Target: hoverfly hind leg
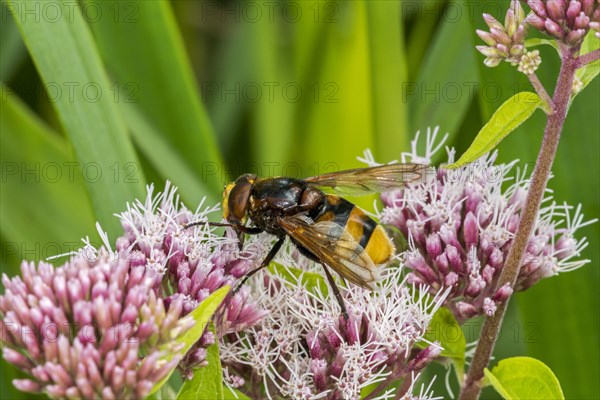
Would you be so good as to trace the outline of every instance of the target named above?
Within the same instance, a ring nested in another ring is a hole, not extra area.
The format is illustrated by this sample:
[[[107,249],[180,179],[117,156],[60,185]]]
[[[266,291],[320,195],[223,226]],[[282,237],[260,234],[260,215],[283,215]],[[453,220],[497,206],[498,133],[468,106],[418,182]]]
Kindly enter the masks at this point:
[[[348,315],[346,307],[338,287],[333,278],[328,268],[325,264],[321,264],[323,267],[330,286],[333,291],[337,301],[340,306],[343,316],[346,322],[348,319]]]

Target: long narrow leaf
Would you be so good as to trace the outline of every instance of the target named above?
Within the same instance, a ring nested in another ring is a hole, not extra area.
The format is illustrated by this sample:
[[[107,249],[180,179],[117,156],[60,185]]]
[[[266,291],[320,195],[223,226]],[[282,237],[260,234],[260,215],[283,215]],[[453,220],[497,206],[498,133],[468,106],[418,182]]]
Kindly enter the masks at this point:
[[[307,92],[302,99],[306,102],[303,112],[302,119],[298,121],[298,147],[303,149],[303,156],[304,165],[313,165],[312,175],[319,173],[330,172],[334,169],[340,169],[360,166],[355,157],[362,154],[365,148],[375,146],[372,119],[372,94],[370,86],[369,39],[366,33],[367,20],[366,5],[363,1],[329,3],[335,6],[335,22],[325,24],[325,32],[313,43],[321,49],[322,58],[316,59],[318,68],[312,76],[313,81],[304,85]]]
[[[105,17],[89,22],[97,40],[100,51],[119,88],[127,90],[129,94],[127,101],[136,103],[147,119],[197,175],[216,194],[223,188],[219,173],[207,173],[221,168],[221,159],[210,122],[200,101],[199,92],[188,58],[169,3],[163,0],[141,0],[125,2],[86,0],[84,4],[93,4]],[[155,148],[155,152],[161,155],[161,148]],[[121,12],[115,16],[115,8]]]
[[[171,181],[177,186],[184,202],[191,204],[197,203],[205,195],[210,203],[215,203],[218,199],[214,192],[209,187],[205,180],[184,161],[166,138],[154,127],[134,104],[123,104],[122,110],[129,126],[135,143],[148,160],[152,163],[162,177]],[[218,168],[204,170],[205,176],[221,173]]]
[[[403,93],[408,77],[403,36],[403,18],[401,14],[401,2],[366,2],[367,11],[371,67],[372,97],[372,107],[373,129],[376,143],[375,150],[377,158],[383,161],[389,161],[398,158],[400,153],[405,150],[412,135],[409,129],[407,102]]]
[[[2,85],[2,118],[0,118],[0,152],[3,168],[3,175],[0,193],[1,205],[0,209],[1,231],[3,238],[3,262],[14,256],[11,261],[17,263],[9,266],[7,273],[18,271],[19,261],[25,258],[32,261],[38,261],[54,255],[70,251],[81,245],[80,238],[92,233],[94,222],[92,210],[86,195],[82,177],[76,162],[68,150],[67,143],[45,125],[11,93]]]
[[[12,76],[16,69],[26,56],[26,50],[21,38],[17,27],[13,19],[8,17],[9,12],[7,4],[3,2],[0,5],[0,12],[3,19],[0,25],[0,47],[2,50],[0,53],[0,80],[7,82]]]
[[[54,19],[28,12],[29,1],[11,1],[9,3],[27,47],[48,90],[60,90],[64,94],[55,97],[54,107],[75,150],[97,218],[108,233],[115,235],[121,230],[113,214],[123,208],[127,202],[144,194],[144,181],[135,152],[129,140],[125,126],[114,102],[107,77],[90,33],[78,7],[73,7],[73,3],[67,0],[45,1],[40,3],[50,3],[60,11],[60,17]],[[132,171],[136,172],[131,176],[127,175]]]
[[[451,137],[459,136],[458,130],[471,103],[475,99],[477,70],[471,38],[472,34],[468,18],[464,17],[457,20],[450,18],[443,18],[428,51],[416,80],[406,83],[404,93],[410,100],[411,131],[423,130],[429,127],[439,125],[443,132],[448,132]],[[457,3],[455,7],[461,7]]]

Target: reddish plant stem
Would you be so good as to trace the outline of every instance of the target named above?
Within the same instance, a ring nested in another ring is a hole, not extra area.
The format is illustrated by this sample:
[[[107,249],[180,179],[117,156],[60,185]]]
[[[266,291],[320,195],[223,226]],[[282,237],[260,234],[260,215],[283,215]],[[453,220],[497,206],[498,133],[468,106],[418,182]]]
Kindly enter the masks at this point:
[[[568,109],[575,72],[579,64],[578,60],[572,55],[577,53],[573,49],[561,48],[562,64],[553,98],[554,112],[547,115],[547,122],[541,147],[531,181],[521,220],[498,282],[498,288],[508,282],[513,286],[517,279],[527,245],[536,221],[540,205],[543,199],[552,166],[557,150],[560,137]],[[508,302],[508,300],[499,306],[494,315],[486,319],[483,326],[478,344],[460,395],[460,400],[474,400],[479,398],[481,389],[480,382],[484,375],[483,371],[488,364],[497,339]]]
[[[552,99],[547,92],[537,76],[535,72],[532,74],[528,74],[527,76],[539,97],[544,101],[552,112],[554,112],[554,103]]]
[[[600,49],[597,49],[593,51],[585,54],[581,56],[576,60],[578,61],[577,68],[582,67],[590,63],[599,59],[600,59]]]

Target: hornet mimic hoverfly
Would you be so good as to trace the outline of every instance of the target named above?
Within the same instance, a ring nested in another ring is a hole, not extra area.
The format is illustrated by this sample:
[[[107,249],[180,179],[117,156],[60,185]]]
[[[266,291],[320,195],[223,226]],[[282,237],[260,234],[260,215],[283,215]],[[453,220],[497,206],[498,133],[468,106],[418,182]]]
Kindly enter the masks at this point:
[[[355,169],[326,174],[305,179],[297,179],[286,177],[260,178],[252,174],[245,174],[226,186],[223,195],[223,211],[227,224],[211,224],[219,226],[231,226],[241,234],[256,234],[264,232],[274,235],[279,238],[259,267],[247,274],[241,284],[252,275],[269,265],[288,237],[307,258],[324,265],[325,274],[345,316],[346,311],[342,298],[327,267],[331,268],[342,277],[361,287],[372,289],[379,276],[379,267],[390,261],[394,254],[394,245],[382,227],[357,206],[341,197],[323,192],[320,188],[330,188],[339,193],[353,196],[398,189],[406,183],[421,178],[427,166],[422,164],[391,164],[374,167]],[[248,219],[252,222],[252,226],[245,226]],[[197,224],[192,222],[188,227]]]

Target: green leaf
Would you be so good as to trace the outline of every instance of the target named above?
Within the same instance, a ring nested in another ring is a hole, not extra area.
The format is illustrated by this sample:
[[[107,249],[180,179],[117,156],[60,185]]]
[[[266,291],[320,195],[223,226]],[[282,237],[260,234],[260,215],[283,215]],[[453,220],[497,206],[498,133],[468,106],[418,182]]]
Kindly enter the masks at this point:
[[[268,267],[270,272],[280,277],[291,284],[295,286],[300,278],[302,286],[312,293],[316,293],[319,289],[324,297],[328,297],[328,287],[324,277],[318,273],[304,271],[300,269],[281,265],[277,263],[273,262]]]
[[[97,218],[110,237],[115,237],[121,230],[118,220],[112,215],[124,208],[127,202],[144,196],[144,181],[135,152],[128,136],[126,127],[116,106],[108,80],[94,42],[78,6],[70,0],[59,0],[51,2],[62,17],[54,18],[41,18],[38,14],[29,12],[29,2],[11,0],[7,2],[16,13],[14,17],[39,73],[48,90],[60,91],[61,95],[53,96],[53,105],[72,145],[85,177],[85,181]],[[133,170],[136,174],[126,179],[125,174]]]
[[[542,362],[536,359],[528,357],[514,357],[502,360],[491,371],[487,368],[484,370],[485,376],[493,387],[504,399],[517,400],[542,399],[554,400],[565,399],[559,382],[551,369]]]
[[[127,90],[129,97],[120,101],[135,102],[150,123],[164,138],[202,182],[216,194],[222,190],[221,171],[221,159],[210,121],[198,95],[199,91],[188,57],[169,2],[163,0],[111,1],[85,0],[84,4],[93,4],[103,17],[91,20],[90,24],[98,44],[99,49],[118,87]],[[159,157],[163,149],[154,148]]]
[[[178,152],[163,134],[157,130],[135,104],[123,104],[122,109],[133,138],[138,148],[153,165],[163,178],[168,179],[176,185],[183,201],[189,204],[196,204],[202,197],[206,196],[209,203],[215,203],[218,199],[214,192],[181,156]]]
[[[408,79],[407,65],[403,35],[404,27],[404,19],[400,17],[402,3],[398,1],[390,2],[366,2],[369,43],[372,90],[372,110],[373,128],[375,139],[375,157],[386,162],[397,158],[408,143],[410,134],[408,108],[403,91],[405,83]]]
[[[185,380],[177,396],[177,400],[186,400],[207,399],[224,400],[224,395],[222,369],[219,354],[219,350],[218,341],[207,348],[206,361],[209,363],[205,366],[200,368],[194,369],[194,377],[190,380]],[[210,330],[214,332],[214,328],[212,325]]]
[[[176,398],[177,394],[173,388],[170,384],[166,383],[166,384],[162,385],[159,390],[158,390],[146,398],[145,400],[172,400]]]
[[[310,51],[306,52],[308,67],[299,73],[305,80],[300,82],[304,93],[297,105],[301,117],[296,124],[294,160],[304,166],[310,166],[303,176],[316,175],[343,169],[362,166],[356,159],[367,147],[373,148],[375,144],[373,128],[373,122],[369,38],[367,32],[367,8],[364,2],[355,1],[347,2],[316,2],[323,16],[316,25],[310,18],[306,18],[305,25],[298,26],[297,35],[302,36],[306,27],[312,34],[318,26],[322,30],[319,34],[311,36]],[[330,12],[337,23],[326,22]],[[313,5],[306,1],[305,7]]]
[[[183,345],[180,351],[181,355],[187,353],[194,344],[200,339],[206,328],[211,321],[212,317],[227,295],[230,289],[230,286],[224,286],[214,292],[197,306],[188,316],[194,319],[196,323],[191,329],[177,339],[177,343]],[[151,394],[155,393],[170,377],[174,369],[154,386],[150,393]],[[174,358],[176,354],[170,353],[163,360],[168,362]],[[165,348],[169,347],[173,343],[169,343]]]
[[[8,82],[13,75],[15,71],[24,60],[27,54],[25,46],[21,38],[17,27],[13,19],[8,17],[9,14],[8,5],[3,1],[0,5],[0,10],[2,18],[2,24],[0,24],[0,47],[2,50],[0,53],[0,81]]]
[[[250,400],[250,397],[243,393],[237,389],[234,389],[226,386],[224,389],[224,395],[223,399],[226,400]]]
[[[466,348],[466,340],[459,324],[450,310],[445,307],[440,307],[434,315],[425,335],[426,339],[432,342],[435,341],[439,342],[444,349],[441,354],[442,356],[460,359],[464,359],[464,355]]]
[[[552,40],[540,38],[532,38],[525,40],[524,44],[526,48],[535,47],[543,45],[548,45],[554,48],[557,52],[559,51],[558,46],[556,40]]]
[[[433,41],[430,45],[416,79],[405,83],[403,91],[409,102],[411,135],[420,130],[439,125],[443,133],[448,132],[451,138],[459,134],[459,128],[464,117],[473,101],[476,90],[478,60],[473,49],[474,44],[471,39],[473,35],[468,18],[451,18],[441,17],[442,22],[437,30]],[[463,7],[452,1],[454,8],[459,9]]]
[[[480,131],[470,146],[457,162],[446,166],[446,168],[456,168],[472,162],[494,149],[503,139],[531,116],[537,108],[541,106],[542,102],[536,93],[528,92],[522,92],[513,96],[507,100],[501,105],[488,122]]]
[[[576,77],[582,81],[583,85],[581,89],[577,94],[581,93],[581,92],[600,72],[600,59],[592,62],[581,68],[576,71]],[[590,30],[585,38],[581,48],[580,54],[582,55],[597,50],[600,46],[600,41],[595,35],[595,31]]]
[[[0,197],[2,206],[0,207],[1,231],[3,238],[3,259],[14,254],[16,264],[11,266],[10,271],[18,271],[19,261],[24,257],[32,261],[37,261],[81,247],[80,237],[88,236],[93,237],[95,232],[93,211],[89,202],[80,170],[74,167],[78,164],[69,151],[67,142],[47,126],[12,93],[2,84],[1,89],[2,100],[2,118],[0,118],[0,156],[2,160],[3,177],[0,187]]]
[[[442,357],[448,357],[455,366],[459,380],[462,381],[462,377],[464,373],[466,343],[466,339],[459,324],[450,310],[445,307],[441,307],[435,313],[424,337],[430,342],[438,342],[444,349],[441,354]],[[425,342],[418,342],[417,347],[424,348],[429,345]]]
[[[262,165],[268,165],[272,163],[277,166],[282,166],[289,161],[289,149],[291,148],[292,136],[281,132],[291,132],[293,128],[293,120],[295,102],[280,93],[288,92],[283,89],[289,82],[293,82],[291,69],[286,61],[288,53],[281,51],[279,44],[280,38],[280,25],[267,18],[260,18],[257,22],[249,23],[251,27],[250,31],[252,55],[253,81],[243,83],[241,88],[249,88],[256,87],[258,82],[270,83],[276,85],[274,91],[277,95],[271,95],[268,88],[263,83],[260,87],[261,99],[257,101],[251,101],[252,96],[248,90],[244,91],[249,113],[252,117],[250,123],[251,128],[250,143],[251,159]],[[289,92],[291,96],[295,96],[293,87]],[[279,170],[269,175],[275,175],[283,173]],[[301,96],[307,96],[306,92]]]

